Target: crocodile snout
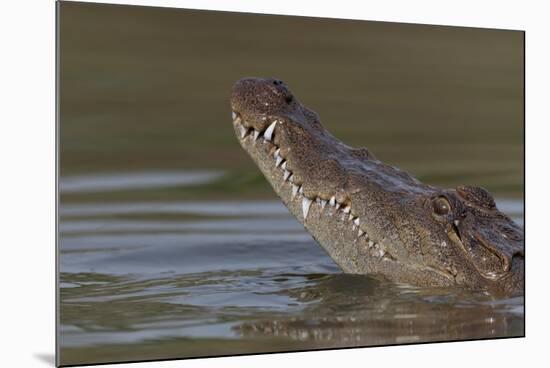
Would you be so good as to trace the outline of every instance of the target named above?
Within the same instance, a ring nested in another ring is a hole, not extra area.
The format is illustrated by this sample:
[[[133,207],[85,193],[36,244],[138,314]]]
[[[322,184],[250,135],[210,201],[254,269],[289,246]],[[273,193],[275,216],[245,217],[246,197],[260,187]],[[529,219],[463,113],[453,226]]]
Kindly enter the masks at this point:
[[[231,101],[231,106],[233,110],[246,117],[251,118],[263,115],[283,114],[291,110],[294,97],[285,83],[280,80],[271,78],[267,79],[253,78],[243,78],[235,83],[232,90]]]

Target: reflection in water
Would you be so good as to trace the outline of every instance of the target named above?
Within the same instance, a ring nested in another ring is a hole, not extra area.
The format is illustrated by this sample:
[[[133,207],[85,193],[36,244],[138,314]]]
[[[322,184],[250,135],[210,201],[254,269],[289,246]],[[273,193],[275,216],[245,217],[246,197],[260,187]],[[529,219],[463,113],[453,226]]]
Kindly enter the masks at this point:
[[[340,274],[325,277],[314,285],[289,290],[299,301],[312,301],[300,315],[280,320],[262,320],[242,324],[236,330],[244,336],[270,335],[286,337],[296,341],[311,341],[321,346],[347,346],[352,345],[363,346],[428,341],[437,341],[508,336],[512,330],[522,331],[522,309],[523,297],[507,300],[505,306],[493,304],[494,300],[489,295],[468,293],[459,291],[418,289],[402,285],[393,285],[386,282],[371,280],[365,282],[364,277]]]
[[[61,314],[60,338],[63,364],[195,356],[202,356],[349,346],[359,346],[523,335],[523,297],[497,300],[486,294],[444,289],[424,289],[390,283],[370,277],[342,274],[333,262],[278,201],[253,201],[247,202],[220,201],[212,202],[63,204],[60,209],[60,276]],[[521,218],[523,208],[520,201],[508,200],[497,203],[517,221]]]
[[[84,192],[88,193],[97,192],[104,192],[121,190],[163,188],[170,187],[177,187],[203,184],[211,182],[219,178],[223,173],[220,171],[212,171],[198,170],[190,171],[189,170],[182,172],[163,171],[147,172],[139,172],[121,173],[65,176],[60,179],[59,186],[61,193],[77,193]]]
[[[154,214],[185,214],[217,216],[241,216],[288,215],[288,211],[280,201],[229,201],[192,201],[178,202],[174,201],[166,202],[154,202],[108,203],[78,204],[64,204],[60,209],[60,216],[103,216],[107,215]]]

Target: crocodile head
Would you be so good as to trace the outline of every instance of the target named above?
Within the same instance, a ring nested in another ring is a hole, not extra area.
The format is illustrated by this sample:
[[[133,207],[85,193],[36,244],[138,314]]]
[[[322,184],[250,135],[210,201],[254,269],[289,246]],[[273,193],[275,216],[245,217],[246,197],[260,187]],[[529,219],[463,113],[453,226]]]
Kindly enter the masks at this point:
[[[393,281],[431,287],[461,286],[472,290],[484,290],[509,295],[522,294],[524,278],[524,231],[507,216],[498,210],[492,197],[485,189],[473,186],[460,186],[455,189],[444,189],[422,183],[404,171],[381,162],[367,148],[352,148],[339,141],[323,127],[317,114],[301,104],[284,83],[275,79],[246,78],[238,81],[232,89],[231,103],[234,129],[241,145],[254,161],[292,214],[299,220],[344,272],[382,276]]]

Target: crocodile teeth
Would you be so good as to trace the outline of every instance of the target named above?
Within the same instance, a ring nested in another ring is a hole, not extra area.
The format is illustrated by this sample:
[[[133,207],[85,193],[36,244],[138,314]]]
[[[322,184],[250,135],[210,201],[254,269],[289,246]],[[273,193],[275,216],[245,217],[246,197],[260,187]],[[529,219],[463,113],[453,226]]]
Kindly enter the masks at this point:
[[[284,181],[288,181],[287,180],[291,174],[289,171],[285,170],[284,169],[284,173],[283,175]]]
[[[322,209],[324,209],[327,203],[327,201],[325,200],[320,200],[321,208]]]
[[[291,174],[288,179],[288,181],[293,182],[294,178],[295,177]]]
[[[278,158],[280,155],[280,148],[277,148],[274,153],[274,158]]]
[[[369,240],[368,243],[369,248],[372,248],[374,244],[375,243],[371,240]]]
[[[365,234],[364,231],[363,232],[360,228],[358,231],[358,236],[360,237],[364,235]]]
[[[256,130],[254,130],[253,137],[254,137],[254,141],[256,141],[258,139],[260,132]]]
[[[332,196],[329,202],[329,204],[333,207],[336,205],[335,196]]]
[[[241,116],[235,112],[233,110],[232,113],[232,119],[234,123],[239,123],[240,125],[241,121]]]
[[[350,213],[351,209],[351,207],[349,205],[345,207],[344,206],[343,211],[345,213]]]
[[[303,195],[303,186],[300,186],[299,191],[299,193]]]
[[[306,219],[309,211],[310,205],[311,207],[312,200],[304,196],[302,202],[302,207],[304,219],[304,222]]]
[[[281,163],[282,161],[283,160],[281,156],[278,156],[276,159],[276,164],[275,164],[277,168]]]
[[[341,204],[337,202],[335,206],[336,210],[338,210],[340,208]]]
[[[269,141],[273,140],[272,139],[273,132],[276,124],[277,124],[277,120],[275,120],[266,130],[264,133],[264,138]]]
[[[248,132],[248,129],[242,125],[239,126],[239,127],[241,135],[241,139],[245,138]]]
[[[351,214],[350,213],[348,220],[353,220],[354,218],[355,217]]]
[[[281,166],[282,169],[285,170],[286,170],[286,165],[287,167],[286,161],[283,161],[282,165]]]
[[[292,185],[292,199],[294,199],[294,198],[298,192],[299,188],[297,185],[293,184]]]
[[[359,217],[355,218],[354,223],[356,226],[359,226],[360,222],[359,218],[357,218]]]

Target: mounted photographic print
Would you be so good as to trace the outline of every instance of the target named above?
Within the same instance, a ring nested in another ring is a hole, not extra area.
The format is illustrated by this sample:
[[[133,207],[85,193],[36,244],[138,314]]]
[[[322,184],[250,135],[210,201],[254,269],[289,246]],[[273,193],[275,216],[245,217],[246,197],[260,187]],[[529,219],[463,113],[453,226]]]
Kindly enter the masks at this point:
[[[57,363],[64,366],[485,339],[524,336],[524,32],[520,31],[103,4],[60,1],[57,5],[58,136]]]

